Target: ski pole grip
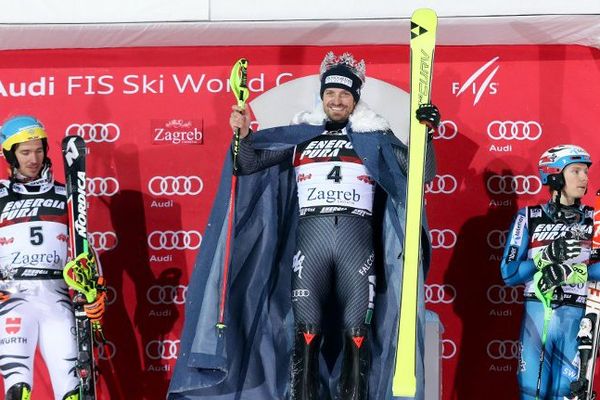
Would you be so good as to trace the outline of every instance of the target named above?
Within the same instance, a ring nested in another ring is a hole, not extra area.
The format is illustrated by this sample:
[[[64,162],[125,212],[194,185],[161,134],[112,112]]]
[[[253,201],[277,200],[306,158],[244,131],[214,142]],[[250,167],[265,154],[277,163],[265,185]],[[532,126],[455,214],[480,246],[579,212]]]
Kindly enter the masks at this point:
[[[245,105],[249,95],[249,90],[247,86],[247,74],[248,60],[244,58],[240,58],[234,65],[231,71],[230,80],[230,86],[236,98],[237,104],[240,108],[245,109]],[[233,154],[233,174],[237,176],[237,156],[239,152],[240,133],[238,128],[234,133],[233,146],[232,150]]]
[[[249,96],[249,90],[247,86],[247,74],[248,60],[244,58],[240,58],[234,65],[231,71],[230,80],[230,86],[235,96],[237,101],[237,105],[243,109],[247,100]]]

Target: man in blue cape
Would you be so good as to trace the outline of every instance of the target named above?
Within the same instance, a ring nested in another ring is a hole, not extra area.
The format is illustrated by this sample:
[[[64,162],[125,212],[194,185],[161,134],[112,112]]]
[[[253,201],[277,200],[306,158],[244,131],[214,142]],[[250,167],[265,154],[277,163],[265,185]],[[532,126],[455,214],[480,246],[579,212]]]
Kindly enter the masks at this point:
[[[336,398],[345,400],[390,399],[396,348],[402,277],[402,246],[404,238],[407,148],[393,135],[387,122],[359,100],[365,71],[364,60],[357,64],[349,53],[336,57],[330,52],[321,65],[321,87],[322,109],[298,114],[289,126],[267,129],[248,135],[249,116],[241,109],[235,106],[230,121],[232,128],[240,130],[241,140],[235,214],[231,243],[228,287],[224,330],[217,327],[227,240],[232,163],[231,154],[226,160],[220,185],[189,287],[180,352],[168,393],[168,399],[282,399],[303,400]],[[422,232],[422,268],[420,278],[417,347],[417,399],[423,399],[423,334],[424,318],[423,282],[430,259],[429,238],[425,221]],[[417,113],[417,119],[434,127],[440,122],[436,106],[424,105]],[[435,160],[430,142],[427,152],[426,180],[431,180],[435,174]],[[322,312],[327,303],[332,303],[333,315]],[[339,323],[343,324],[343,335],[339,336]]]

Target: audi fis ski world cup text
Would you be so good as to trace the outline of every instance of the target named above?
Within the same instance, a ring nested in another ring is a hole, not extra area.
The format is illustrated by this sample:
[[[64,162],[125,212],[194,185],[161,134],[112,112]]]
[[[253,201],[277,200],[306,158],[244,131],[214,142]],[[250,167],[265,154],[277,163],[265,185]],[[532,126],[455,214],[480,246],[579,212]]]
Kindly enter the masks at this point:
[[[79,95],[90,96],[119,94],[130,95],[142,94],[146,95],[170,93],[199,93],[203,92],[212,93],[231,92],[227,77],[200,72],[178,74],[166,74],[162,73],[150,74],[128,74],[123,76],[110,74],[94,75],[40,76],[30,80],[12,79],[0,79],[0,96],[8,98],[25,97],[40,97],[60,95]],[[278,86],[293,78],[293,74],[289,72],[281,72],[271,76],[261,71],[248,80],[248,88],[253,92],[260,93],[268,90],[273,86]]]

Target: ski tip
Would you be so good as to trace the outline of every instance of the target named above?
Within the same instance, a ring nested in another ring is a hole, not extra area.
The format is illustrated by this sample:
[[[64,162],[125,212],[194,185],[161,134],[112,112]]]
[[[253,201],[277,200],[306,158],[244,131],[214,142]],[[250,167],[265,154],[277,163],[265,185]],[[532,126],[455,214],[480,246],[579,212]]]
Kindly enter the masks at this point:
[[[412,13],[413,18],[416,16],[421,16],[425,17],[426,16],[430,16],[437,17],[437,16],[436,12],[432,9],[428,8],[418,8]]]

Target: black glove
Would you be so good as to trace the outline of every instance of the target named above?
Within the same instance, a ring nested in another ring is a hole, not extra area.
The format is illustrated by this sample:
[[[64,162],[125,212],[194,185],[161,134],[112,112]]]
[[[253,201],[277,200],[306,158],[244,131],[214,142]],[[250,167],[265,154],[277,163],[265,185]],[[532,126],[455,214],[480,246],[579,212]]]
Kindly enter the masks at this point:
[[[548,260],[553,263],[562,263],[570,259],[577,257],[581,253],[582,249],[580,241],[575,239],[566,239],[562,237],[555,240],[548,245],[542,251],[544,254],[544,258]]]
[[[546,267],[542,271],[542,277],[539,283],[539,287],[543,294],[559,286],[566,284],[584,284],[587,280],[587,266],[584,264],[577,263],[572,265],[560,264],[552,264]]]
[[[425,124],[431,129],[436,129],[439,125],[441,118],[440,112],[436,106],[430,103],[428,104],[421,104],[416,112],[416,117],[420,122]]]

